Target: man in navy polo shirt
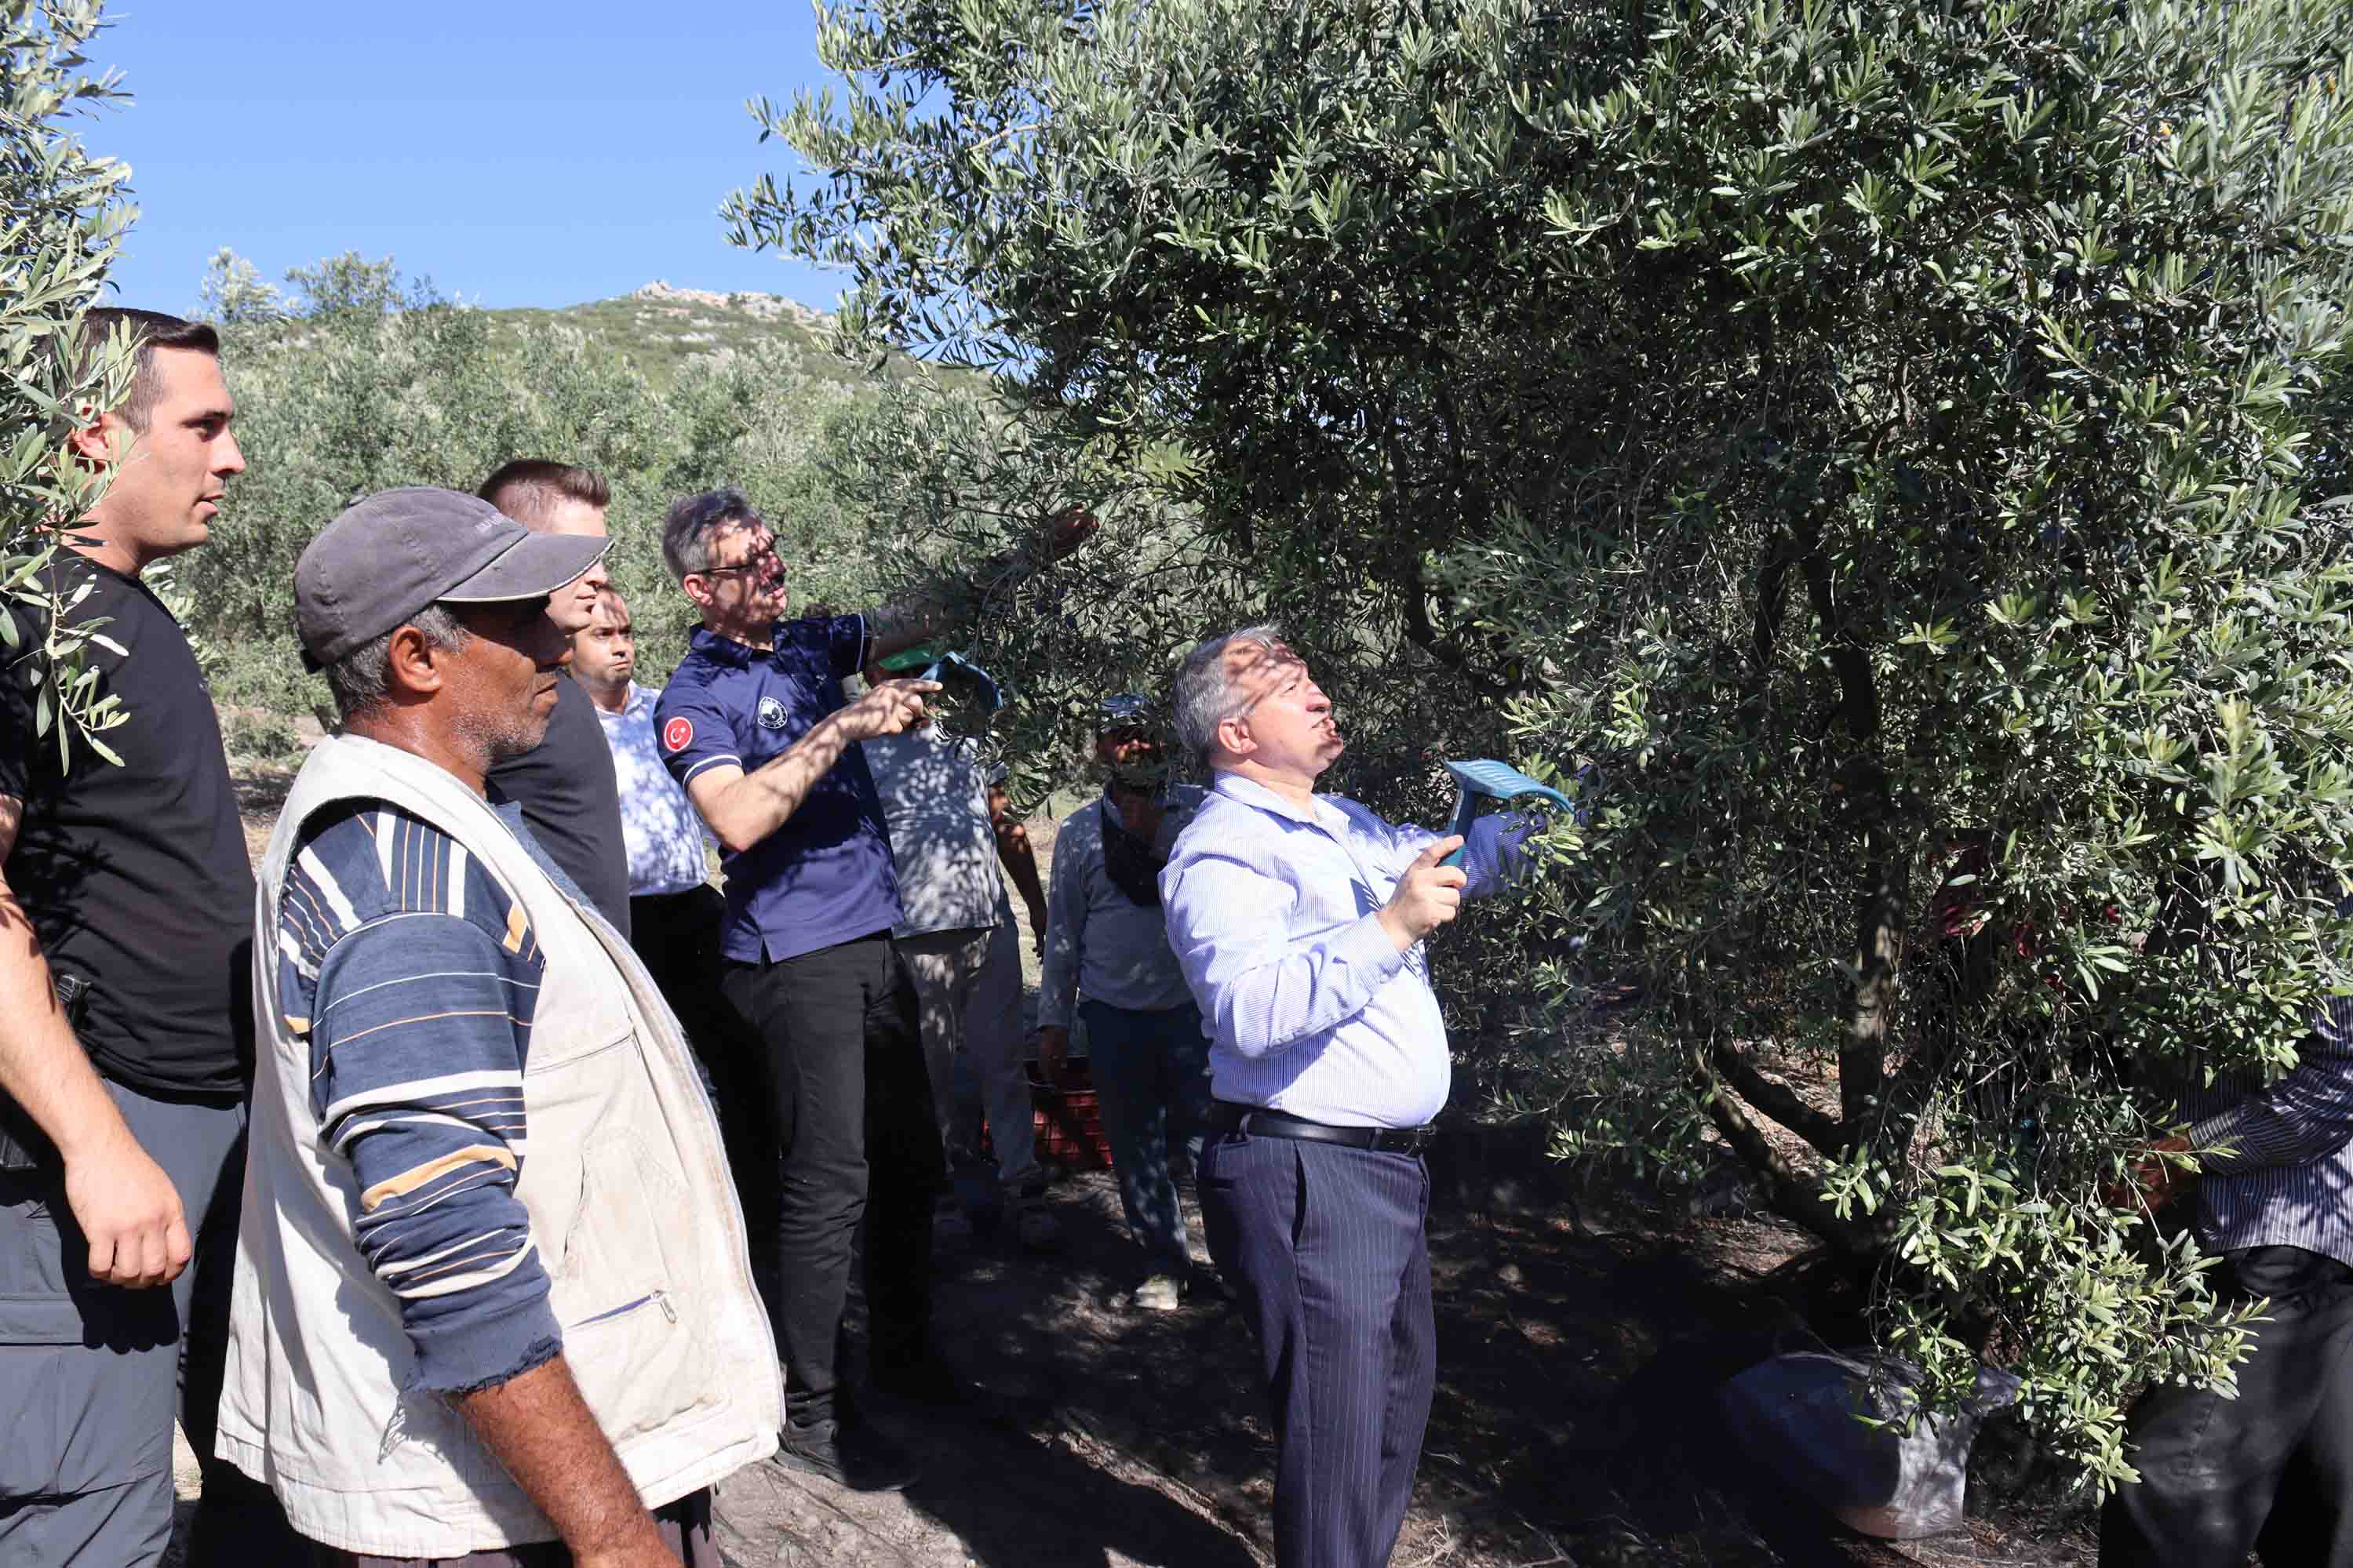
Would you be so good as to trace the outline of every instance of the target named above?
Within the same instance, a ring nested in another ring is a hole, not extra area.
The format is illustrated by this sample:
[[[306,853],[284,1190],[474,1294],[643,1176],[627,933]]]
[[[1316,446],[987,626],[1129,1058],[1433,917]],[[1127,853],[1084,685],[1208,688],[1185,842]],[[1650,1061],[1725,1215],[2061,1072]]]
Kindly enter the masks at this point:
[[[913,1476],[905,1458],[840,1404],[837,1359],[853,1237],[871,1200],[865,1254],[871,1381],[888,1394],[934,1401],[954,1396],[954,1383],[932,1354],[927,1337],[931,1210],[944,1164],[911,988],[891,944],[902,910],[880,800],[858,741],[900,732],[922,720],[932,681],[890,680],[849,701],[841,678],[932,635],[980,605],[990,584],[1005,584],[1082,542],[1094,520],[1073,510],[1052,521],[1029,550],[988,562],[980,579],[910,607],[786,621],[786,574],[768,529],[743,494],[727,489],[681,499],[668,510],[664,558],[703,621],[655,709],[659,753],[723,847],[728,907],[721,990],[765,1047],[741,1077],[778,1158],[735,1174],[754,1231],[753,1258],[786,1363],[788,1413],[781,1457],[797,1467],[867,1490],[902,1485]]]

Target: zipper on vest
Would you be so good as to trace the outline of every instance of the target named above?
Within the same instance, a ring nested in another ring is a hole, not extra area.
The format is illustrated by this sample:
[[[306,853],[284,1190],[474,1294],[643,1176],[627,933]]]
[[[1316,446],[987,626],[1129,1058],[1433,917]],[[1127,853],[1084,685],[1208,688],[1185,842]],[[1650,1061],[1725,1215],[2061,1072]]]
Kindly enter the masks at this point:
[[[667,1292],[658,1289],[646,1295],[563,1326],[565,1331],[586,1328],[631,1313],[650,1303],[659,1307],[667,1320],[673,1324],[678,1322],[679,1315]]]

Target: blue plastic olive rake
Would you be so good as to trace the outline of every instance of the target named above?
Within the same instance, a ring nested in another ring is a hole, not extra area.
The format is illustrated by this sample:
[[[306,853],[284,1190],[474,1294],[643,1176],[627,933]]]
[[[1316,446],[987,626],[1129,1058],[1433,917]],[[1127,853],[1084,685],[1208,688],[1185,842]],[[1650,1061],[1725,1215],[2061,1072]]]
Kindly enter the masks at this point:
[[[958,652],[950,651],[943,655],[921,672],[920,679],[945,683],[948,679],[960,677],[976,686],[986,704],[984,711],[994,713],[1005,705],[1006,698],[1000,687],[986,670]]]
[[[1476,817],[1480,799],[1491,799],[1506,804],[1531,795],[1541,796],[1574,815],[1575,805],[1565,794],[1535,779],[1503,762],[1492,759],[1449,761],[1443,764],[1458,782],[1458,799],[1451,831],[1453,835],[1467,835]],[[1460,847],[1443,860],[1442,865],[1459,866],[1465,851]]]

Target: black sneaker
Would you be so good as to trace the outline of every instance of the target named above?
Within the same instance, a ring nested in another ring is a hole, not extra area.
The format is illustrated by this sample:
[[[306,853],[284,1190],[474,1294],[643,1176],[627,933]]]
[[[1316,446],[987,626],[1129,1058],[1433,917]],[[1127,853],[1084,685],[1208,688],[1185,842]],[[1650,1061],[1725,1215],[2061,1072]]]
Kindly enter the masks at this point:
[[[825,1479],[856,1492],[899,1491],[916,1479],[918,1468],[912,1458],[881,1434],[861,1423],[844,1427],[836,1420],[828,1419],[805,1425],[788,1421],[780,1432],[779,1459],[789,1468]]]
[[[869,1384],[872,1390],[895,1400],[937,1409],[960,1408],[975,1403],[978,1390],[936,1356],[927,1355],[903,1365],[875,1364],[870,1368]]]
[[[1215,1267],[1196,1263],[1188,1269],[1185,1290],[1189,1298],[1232,1303],[1239,1300],[1237,1293]]]

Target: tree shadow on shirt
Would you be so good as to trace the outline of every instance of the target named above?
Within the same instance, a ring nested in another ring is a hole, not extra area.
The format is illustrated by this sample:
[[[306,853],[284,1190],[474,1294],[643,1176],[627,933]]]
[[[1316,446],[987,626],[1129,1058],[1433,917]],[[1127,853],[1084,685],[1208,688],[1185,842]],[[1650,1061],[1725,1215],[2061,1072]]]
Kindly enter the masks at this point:
[[[1000,884],[993,827],[987,810],[987,780],[991,771],[985,744],[970,738],[918,731],[863,743],[863,755],[884,806],[890,850],[912,924],[931,928],[969,904],[992,901]],[[966,874],[956,876],[960,861]]]

